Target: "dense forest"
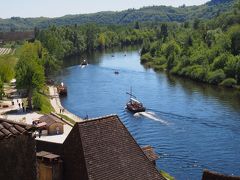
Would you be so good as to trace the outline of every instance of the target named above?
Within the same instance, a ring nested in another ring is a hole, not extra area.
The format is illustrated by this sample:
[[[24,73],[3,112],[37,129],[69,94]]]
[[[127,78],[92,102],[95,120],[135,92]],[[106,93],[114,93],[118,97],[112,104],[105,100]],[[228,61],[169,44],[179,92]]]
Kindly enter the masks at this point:
[[[61,26],[80,24],[92,23],[105,25],[116,24],[127,24],[137,22],[180,22],[191,21],[194,19],[209,19],[229,10],[234,4],[235,0],[213,0],[205,4],[198,6],[187,6],[183,5],[177,8],[169,6],[157,6],[145,7],[138,9],[129,9],[124,11],[116,12],[109,11],[90,14],[68,15],[58,18],[47,18],[43,17],[35,18],[27,18],[13,17],[9,19],[0,19],[0,31],[13,31],[32,30],[36,27],[41,29],[49,27],[50,25]]]
[[[137,21],[135,24],[126,26],[112,25],[107,26],[92,24],[77,26],[78,25],[72,26],[58,27],[52,26],[49,28],[40,31],[36,30],[36,38],[41,41],[44,47],[57,59],[62,59],[67,56],[71,55],[78,54],[85,52],[90,52],[94,50],[99,50],[113,47],[118,46],[122,46],[138,44],[142,44],[144,39],[150,39],[152,42],[156,34],[154,29],[150,26],[141,26]]]
[[[195,19],[193,23],[184,22],[180,25],[172,26],[163,23],[156,36],[156,40],[152,41],[147,39],[144,40],[143,48],[141,54],[141,62],[148,67],[152,67],[156,70],[165,70],[169,73],[190,78],[197,81],[206,82],[212,84],[227,86],[232,87],[240,83],[240,2],[238,2],[230,11],[222,14],[210,20],[204,20]]]

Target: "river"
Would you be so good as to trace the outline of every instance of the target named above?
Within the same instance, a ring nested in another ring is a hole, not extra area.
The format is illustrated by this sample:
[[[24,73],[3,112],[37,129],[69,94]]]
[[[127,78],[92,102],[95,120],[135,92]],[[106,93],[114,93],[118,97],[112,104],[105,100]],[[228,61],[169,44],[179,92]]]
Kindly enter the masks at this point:
[[[208,169],[229,174],[240,175],[240,93],[234,90],[226,89],[169,76],[164,73],[156,73],[152,70],[144,68],[140,63],[140,58],[138,50],[127,49],[120,51],[111,51],[100,53],[99,52],[86,57],[90,65],[82,69],[79,65],[83,58],[81,57],[68,58],[65,62],[66,67],[57,78],[59,81],[63,81],[68,87],[68,96],[61,99],[63,106],[72,112],[82,117],[87,116],[91,118],[112,114],[117,114],[133,136],[137,141],[140,146],[149,145],[153,146],[161,158],[157,161],[157,167],[169,173],[177,179],[182,180],[193,180],[201,179],[203,169]],[[129,98],[126,92],[130,90],[131,86],[133,92],[146,107],[147,109],[146,113],[134,115],[124,109],[125,105]],[[115,69],[119,71],[118,75],[114,74]]]

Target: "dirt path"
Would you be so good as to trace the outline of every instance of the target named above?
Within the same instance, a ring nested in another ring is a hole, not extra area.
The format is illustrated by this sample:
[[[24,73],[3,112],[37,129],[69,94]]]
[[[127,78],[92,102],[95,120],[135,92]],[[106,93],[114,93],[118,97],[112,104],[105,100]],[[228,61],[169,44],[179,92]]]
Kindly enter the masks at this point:
[[[59,96],[57,92],[57,91],[56,87],[52,86],[48,86],[49,88],[49,94],[51,98],[50,97],[50,102],[56,113],[60,114],[60,110],[64,109],[64,112],[61,112],[61,114],[62,114],[69,117],[70,118],[76,122],[79,122],[84,120],[74,114],[66,110],[61,104]]]

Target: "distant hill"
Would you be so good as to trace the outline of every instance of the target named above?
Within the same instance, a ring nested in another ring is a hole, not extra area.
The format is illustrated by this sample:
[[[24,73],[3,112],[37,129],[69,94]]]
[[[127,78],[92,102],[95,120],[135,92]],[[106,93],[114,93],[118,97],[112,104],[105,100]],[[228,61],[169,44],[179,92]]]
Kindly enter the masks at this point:
[[[169,6],[157,6],[145,7],[138,9],[129,9],[124,11],[116,12],[109,11],[89,14],[69,15],[57,18],[47,18],[43,17],[37,18],[27,18],[13,17],[9,19],[0,19],[0,31],[28,30],[32,29],[35,27],[41,28],[45,28],[51,25],[62,26],[66,25],[83,24],[87,23],[108,24],[126,24],[131,23],[136,21],[143,22],[150,22],[154,21],[165,22],[182,22],[197,19],[195,18],[204,19],[209,19],[219,14],[228,10],[233,5],[236,0],[213,0],[203,5],[195,6],[182,6],[177,8]]]

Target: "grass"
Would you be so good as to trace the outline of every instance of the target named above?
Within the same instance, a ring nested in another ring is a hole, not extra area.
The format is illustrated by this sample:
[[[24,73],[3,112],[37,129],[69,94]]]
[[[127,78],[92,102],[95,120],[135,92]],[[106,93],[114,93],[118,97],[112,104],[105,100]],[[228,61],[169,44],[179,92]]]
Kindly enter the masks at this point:
[[[9,55],[4,55],[0,56],[0,76],[2,81],[4,82],[8,82],[14,78],[15,74],[15,70],[14,68],[17,62],[17,60],[15,56]]]
[[[162,170],[160,170],[160,174],[167,180],[175,180],[175,178],[170,175],[166,172]]]
[[[58,115],[66,120],[70,123],[74,125],[75,123],[76,122],[67,116],[62,114],[58,114]]]
[[[54,110],[51,104],[49,98],[48,100],[48,96],[40,94],[39,95],[41,99],[41,105],[40,110],[39,112],[43,114],[48,114],[54,111]]]

